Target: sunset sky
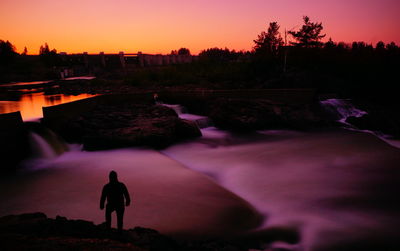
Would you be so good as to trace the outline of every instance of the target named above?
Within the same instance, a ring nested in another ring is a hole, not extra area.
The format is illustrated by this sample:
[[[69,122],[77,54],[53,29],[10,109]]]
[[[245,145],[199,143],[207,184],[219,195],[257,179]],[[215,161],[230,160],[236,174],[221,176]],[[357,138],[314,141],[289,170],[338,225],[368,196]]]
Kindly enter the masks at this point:
[[[186,47],[196,54],[201,50],[212,47],[225,47],[238,50],[248,50],[252,48],[254,40],[261,31],[266,30],[269,22],[276,21],[281,25],[281,33],[286,29],[298,29],[302,23],[302,16],[307,15],[314,21],[319,21],[323,23],[325,33],[335,41],[363,41],[374,44],[379,41],[400,43],[400,0],[242,0],[74,0],[0,0],[0,39],[12,42],[20,53],[26,45],[29,54],[37,54],[41,44],[48,43],[51,48],[56,48],[58,52],[77,53],[83,52],[96,53],[102,51],[110,53],[127,52],[168,53],[172,50]]]

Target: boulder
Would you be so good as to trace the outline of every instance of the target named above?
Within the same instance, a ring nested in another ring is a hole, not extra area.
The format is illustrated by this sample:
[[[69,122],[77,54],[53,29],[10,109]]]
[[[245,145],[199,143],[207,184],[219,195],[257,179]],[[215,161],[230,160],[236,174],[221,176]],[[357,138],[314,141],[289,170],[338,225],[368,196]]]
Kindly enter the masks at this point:
[[[309,105],[291,105],[278,103],[274,103],[270,101],[261,99],[231,99],[221,98],[214,101],[210,106],[210,113],[209,115],[217,127],[241,131],[249,131],[265,129],[279,129],[283,128],[302,129],[317,127],[324,125],[324,121],[313,111]]]
[[[175,111],[167,107],[159,105],[125,104],[119,105],[99,105],[89,113],[83,114],[77,118],[71,119],[60,128],[56,129],[61,135],[69,141],[76,142],[82,142],[85,150],[100,150],[136,146],[149,146],[157,149],[166,147],[178,141],[201,136],[201,133],[196,124],[189,121],[181,120],[175,112]]]

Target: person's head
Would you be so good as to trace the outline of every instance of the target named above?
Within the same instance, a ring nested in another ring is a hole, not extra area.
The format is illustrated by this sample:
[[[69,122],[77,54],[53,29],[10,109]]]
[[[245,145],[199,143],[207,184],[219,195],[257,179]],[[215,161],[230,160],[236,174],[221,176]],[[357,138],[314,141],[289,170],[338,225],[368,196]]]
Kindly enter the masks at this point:
[[[115,171],[111,171],[109,174],[109,181],[112,182],[116,182],[118,181],[117,174]]]

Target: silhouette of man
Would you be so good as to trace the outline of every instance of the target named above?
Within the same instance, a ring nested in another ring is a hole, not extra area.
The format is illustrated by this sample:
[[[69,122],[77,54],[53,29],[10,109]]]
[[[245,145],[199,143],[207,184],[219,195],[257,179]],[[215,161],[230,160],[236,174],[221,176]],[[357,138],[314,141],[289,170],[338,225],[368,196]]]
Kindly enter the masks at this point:
[[[123,224],[123,218],[125,207],[130,205],[130,196],[128,191],[125,185],[118,181],[117,174],[115,171],[111,171],[109,175],[109,182],[103,188],[100,201],[100,209],[103,210],[104,208],[104,204],[107,198],[107,203],[105,212],[106,224],[107,228],[111,229],[111,213],[116,210],[117,218],[117,222],[118,230],[122,232]]]

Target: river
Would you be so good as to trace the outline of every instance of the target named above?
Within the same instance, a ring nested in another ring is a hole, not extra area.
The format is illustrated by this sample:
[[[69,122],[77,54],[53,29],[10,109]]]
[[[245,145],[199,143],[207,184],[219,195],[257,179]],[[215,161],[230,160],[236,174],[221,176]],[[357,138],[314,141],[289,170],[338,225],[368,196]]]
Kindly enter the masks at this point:
[[[0,208],[0,215],[40,211],[51,217],[61,215],[74,219],[83,219],[101,223],[105,217],[98,207],[101,188],[107,182],[108,172],[115,169],[130,191],[133,201],[125,216],[125,228],[139,226],[155,228],[165,234],[190,238],[245,235],[264,232],[268,237],[268,231],[279,229],[300,234],[300,242],[293,245],[285,244],[289,250],[347,250],[396,250],[400,249],[398,243],[399,203],[396,192],[400,189],[399,175],[400,151],[372,134],[339,129],[330,131],[304,132],[279,130],[256,132],[252,134],[239,135],[209,127],[203,126],[201,138],[180,143],[160,151],[141,148],[132,148],[106,151],[86,152],[79,150],[79,146],[73,146],[70,151],[56,157],[38,158],[25,162],[25,171],[0,183],[0,198],[3,202]],[[184,117],[204,121],[204,117],[180,114]],[[276,245],[283,245],[276,235]]]

